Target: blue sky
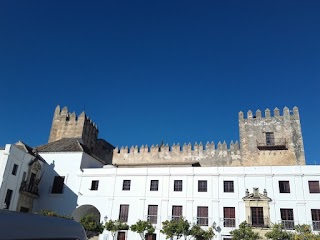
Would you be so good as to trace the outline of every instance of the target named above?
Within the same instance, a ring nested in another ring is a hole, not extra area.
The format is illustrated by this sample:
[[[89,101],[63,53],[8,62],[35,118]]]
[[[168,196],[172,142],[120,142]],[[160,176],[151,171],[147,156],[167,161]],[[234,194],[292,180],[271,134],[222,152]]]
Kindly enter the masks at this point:
[[[79,114],[84,110],[99,127],[99,136],[117,146],[168,143],[224,141],[238,140],[238,111],[259,110],[298,106],[300,113],[307,163],[320,163],[320,150],[318,136],[320,132],[319,93],[320,87],[320,1],[258,1],[254,0],[242,1],[67,1],[0,1],[0,53],[1,107],[0,146],[21,140],[32,146],[44,144],[48,139],[53,113],[56,105],[65,106]]]

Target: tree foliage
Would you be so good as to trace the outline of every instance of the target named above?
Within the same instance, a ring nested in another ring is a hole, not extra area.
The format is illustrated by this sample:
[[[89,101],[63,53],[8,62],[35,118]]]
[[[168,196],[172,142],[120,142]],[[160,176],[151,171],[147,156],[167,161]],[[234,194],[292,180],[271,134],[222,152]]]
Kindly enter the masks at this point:
[[[160,232],[166,235],[166,239],[176,237],[176,239],[180,239],[183,235],[185,240],[190,234],[190,223],[185,219],[181,217],[182,218],[177,219],[167,220],[163,222],[162,221],[163,228],[159,231],[162,231]]]
[[[295,226],[295,230],[294,239],[297,240],[320,240],[320,236],[318,233],[318,235],[313,233],[310,226],[306,224],[301,224],[303,225],[297,225]]]
[[[261,239],[261,236],[257,233],[253,232],[252,227],[248,225],[246,221],[244,221],[239,225],[239,229],[236,229],[230,232],[231,235],[233,240],[254,240]]]
[[[68,219],[73,219],[73,217],[72,216],[64,215],[59,214],[51,210],[42,210],[38,213],[42,215],[49,216],[58,217]]]
[[[87,232],[89,231],[95,233],[102,233],[104,228],[103,224],[98,221],[97,220],[95,215],[93,214],[89,214],[84,216],[83,216],[80,221],[80,222],[86,231]]]
[[[202,229],[200,225],[196,224],[195,226],[194,224],[190,230],[190,235],[194,237],[197,240],[209,240],[213,238],[214,236],[215,235],[212,227],[210,227],[206,230]]]
[[[109,220],[109,221],[105,223],[105,228],[106,230],[111,232],[112,238],[115,239],[116,233],[120,230],[128,230],[129,228],[128,224],[119,220]]]
[[[283,225],[281,224],[274,224],[272,227],[271,231],[268,231],[265,235],[268,239],[277,240],[279,240],[292,239],[292,235],[294,235],[290,232],[285,231]]]
[[[153,234],[155,230],[153,226],[150,222],[141,220],[138,220],[136,223],[130,226],[130,230],[139,234],[141,238],[141,239],[145,240],[145,235],[148,234]]]

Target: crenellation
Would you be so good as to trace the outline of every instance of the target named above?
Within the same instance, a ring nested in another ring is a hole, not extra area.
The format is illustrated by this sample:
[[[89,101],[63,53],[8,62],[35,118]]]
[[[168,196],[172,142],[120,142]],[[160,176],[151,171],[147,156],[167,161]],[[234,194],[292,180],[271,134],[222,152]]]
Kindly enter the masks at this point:
[[[247,113],[247,118],[249,119],[253,118],[253,115],[251,110],[250,109]]]
[[[295,106],[293,109],[293,115],[295,120],[299,120],[300,119],[298,107]]]
[[[265,117],[266,119],[270,119],[271,117],[270,110],[268,107],[265,111]]]
[[[274,110],[274,117],[279,117],[280,116],[280,112],[278,108],[276,107]]]
[[[256,112],[256,117],[257,119],[261,119],[262,117],[261,110],[258,109]]]

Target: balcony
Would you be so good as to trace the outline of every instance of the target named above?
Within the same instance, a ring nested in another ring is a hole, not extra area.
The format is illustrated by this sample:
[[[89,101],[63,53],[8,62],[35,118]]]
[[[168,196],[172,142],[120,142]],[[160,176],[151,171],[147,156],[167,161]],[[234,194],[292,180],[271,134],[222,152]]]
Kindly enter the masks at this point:
[[[295,227],[294,220],[282,220],[281,223],[282,224],[284,229],[289,230],[294,230],[294,225]]]
[[[208,217],[197,217],[197,224],[201,226],[208,226]]]
[[[312,221],[312,225],[313,231],[320,231],[320,221]]]
[[[224,227],[235,227],[236,223],[236,222],[235,218],[224,218],[223,222],[224,221],[223,225],[224,223]]]
[[[151,223],[152,224],[157,224],[157,215],[148,215],[147,217],[147,221]]]
[[[270,222],[268,217],[259,217],[253,218],[249,216],[248,217],[248,221],[249,225],[253,226],[251,227],[265,228],[269,228],[270,226]]]
[[[20,189],[20,192],[24,193],[30,196],[35,198],[39,197],[38,188],[38,186],[34,184],[30,183],[27,183],[27,181],[22,181],[21,185],[19,191]]]
[[[257,148],[260,150],[288,150],[287,146],[287,142],[285,138],[275,138],[271,140],[269,138],[268,142],[266,139],[257,139]]]

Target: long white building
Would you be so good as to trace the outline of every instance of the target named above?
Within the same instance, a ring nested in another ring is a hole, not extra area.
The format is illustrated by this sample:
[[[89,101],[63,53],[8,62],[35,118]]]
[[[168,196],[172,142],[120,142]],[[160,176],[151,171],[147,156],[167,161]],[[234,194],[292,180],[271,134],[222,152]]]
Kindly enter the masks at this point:
[[[71,215],[77,220],[92,212],[100,222],[119,219],[131,225],[140,219],[149,221],[155,226],[156,232],[147,239],[165,240],[165,235],[160,233],[163,221],[184,216],[189,222],[199,224],[204,228],[215,226],[217,239],[230,239],[230,231],[238,227],[245,220],[257,230],[263,233],[270,229],[272,223],[283,223],[286,229],[292,230],[295,224],[309,224],[315,232],[320,231],[320,165],[305,165],[304,152],[299,113],[297,107],[290,112],[288,108],[283,108],[283,116],[276,107],[273,117],[266,109],[264,117],[258,109],[254,117],[250,110],[246,118],[239,112],[240,139],[227,147],[226,143],[211,143],[179,146],[175,145],[170,147],[166,145],[148,147],[116,148],[104,140],[97,138],[98,132],[95,124],[83,113],[78,117],[64,108],[56,107],[48,143],[33,149],[23,144],[7,145],[5,149],[0,151],[0,167],[2,178],[0,197],[3,203],[8,203],[7,189],[12,190],[9,210],[38,212],[42,210],[52,210],[64,215]],[[130,231],[119,231],[118,240],[131,239],[140,239],[139,235]],[[27,207],[22,206],[19,198],[27,194],[32,195],[32,204]],[[14,164],[18,165],[19,177],[15,179],[12,175]],[[36,175],[32,175],[32,167],[35,162],[39,163]],[[106,230],[100,237],[104,239],[112,239]],[[22,177],[22,171],[28,172],[27,177]],[[19,155],[16,151],[23,153]]]

